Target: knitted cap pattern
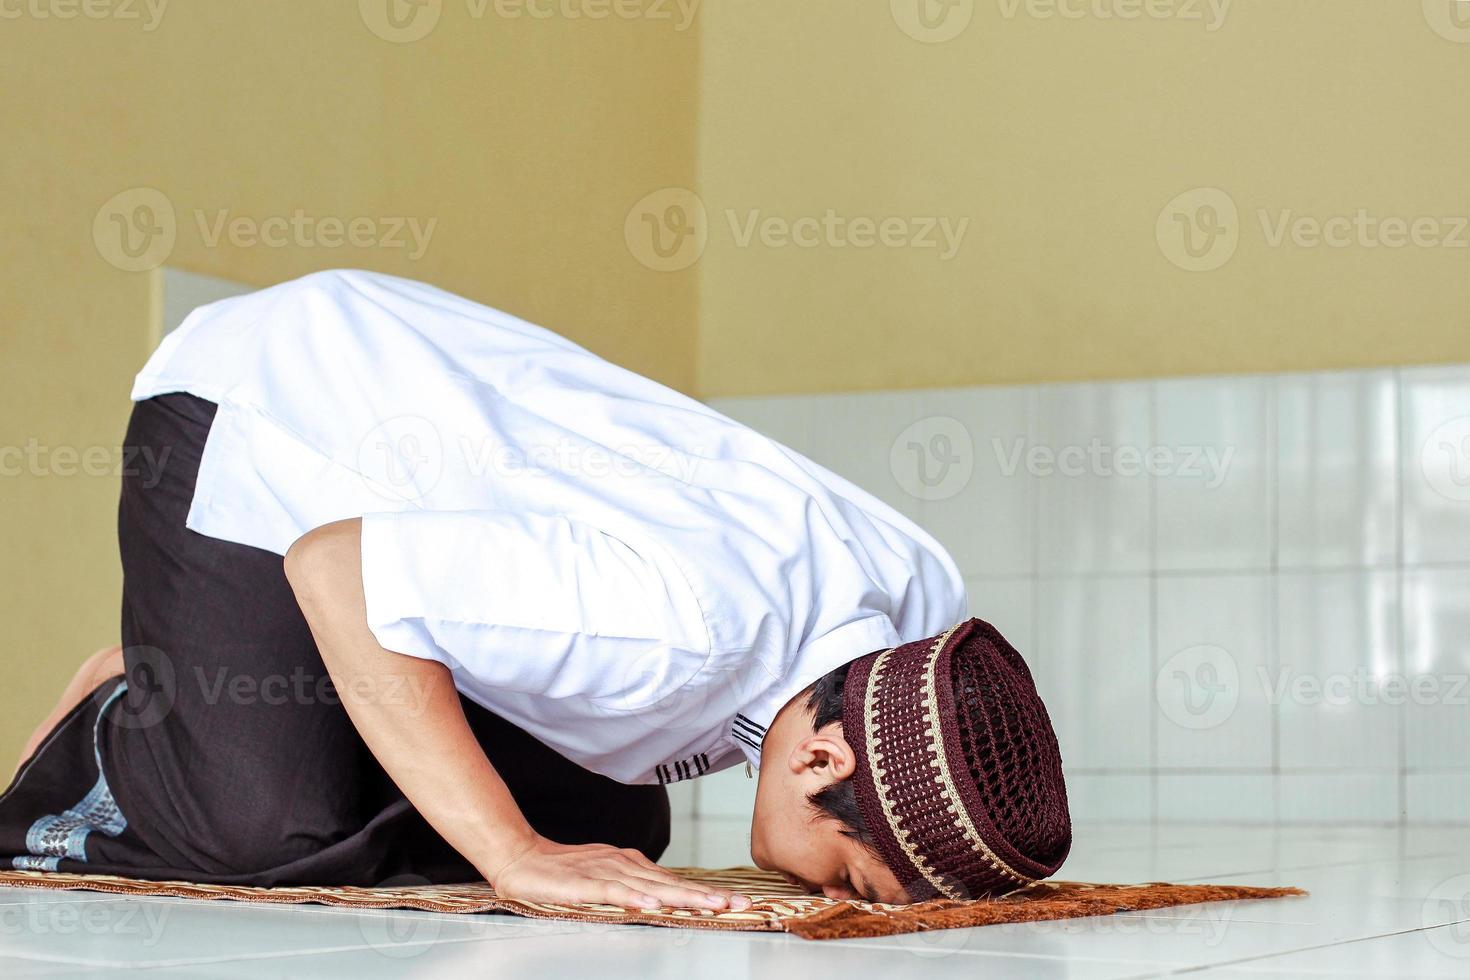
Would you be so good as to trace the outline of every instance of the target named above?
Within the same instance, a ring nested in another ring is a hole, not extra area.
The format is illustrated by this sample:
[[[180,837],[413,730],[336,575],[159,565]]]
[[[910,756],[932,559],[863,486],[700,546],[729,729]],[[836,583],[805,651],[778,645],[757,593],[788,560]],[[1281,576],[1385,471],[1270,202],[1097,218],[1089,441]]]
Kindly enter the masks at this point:
[[[851,665],[844,688],[844,731],[859,763],[853,776],[856,799],[880,855],[915,902],[937,897],[969,899],[1011,891],[1057,872],[1070,849],[1071,829],[1059,749],[1051,723],[1024,660],[992,625],[973,618],[937,636],[865,656]]]

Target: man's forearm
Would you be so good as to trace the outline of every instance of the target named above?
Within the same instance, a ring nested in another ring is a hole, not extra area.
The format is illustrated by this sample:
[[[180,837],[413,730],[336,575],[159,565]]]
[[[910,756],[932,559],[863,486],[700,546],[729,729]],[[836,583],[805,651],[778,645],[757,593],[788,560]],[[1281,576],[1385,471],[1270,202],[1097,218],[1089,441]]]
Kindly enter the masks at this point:
[[[641,852],[603,844],[565,845],[540,837],[530,826],[471,731],[447,668],[381,648],[368,626],[361,570],[361,520],[350,520],[317,528],[295,543],[286,556],[286,572],[328,670],[356,728],[390,776],[433,827],[503,894],[535,901],[604,903],[646,908],[667,905],[712,909],[749,907],[749,900],[721,889],[695,885],[662,868]],[[413,699],[378,697],[392,690],[416,692]]]
[[[356,728],[391,778],[434,828],[493,883],[500,869],[532,845],[537,837],[476,740],[465,717],[450,672],[442,665],[389,651],[380,646],[368,628],[360,564],[360,520],[331,523],[301,538],[286,555],[286,572],[333,682]]]

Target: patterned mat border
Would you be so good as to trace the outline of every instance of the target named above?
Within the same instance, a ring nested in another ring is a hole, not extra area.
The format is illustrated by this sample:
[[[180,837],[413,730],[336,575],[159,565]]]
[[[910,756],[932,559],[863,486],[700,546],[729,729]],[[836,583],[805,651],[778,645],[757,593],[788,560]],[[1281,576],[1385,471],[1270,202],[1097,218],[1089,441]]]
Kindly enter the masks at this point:
[[[750,868],[718,869],[672,868],[677,873],[705,883],[733,889],[752,898],[754,907],[742,912],[671,909],[640,911],[605,905],[563,905],[502,899],[486,884],[436,885],[378,888],[310,886],[266,888],[32,871],[0,871],[0,887],[92,891],[124,895],[273,904],[314,904],[370,910],[404,909],[452,914],[501,913],[552,920],[733,931],[784,932],[810,939],[854,938],[1003,923],[1073,918],[1216,901],[1271,898],[1305,894],[1298,889],[1156,883],[1116,885],[1048,881],[998,899],[966,902],[939,900],[911,905],[892,905],[836,900],[803,894],[776,876]]]

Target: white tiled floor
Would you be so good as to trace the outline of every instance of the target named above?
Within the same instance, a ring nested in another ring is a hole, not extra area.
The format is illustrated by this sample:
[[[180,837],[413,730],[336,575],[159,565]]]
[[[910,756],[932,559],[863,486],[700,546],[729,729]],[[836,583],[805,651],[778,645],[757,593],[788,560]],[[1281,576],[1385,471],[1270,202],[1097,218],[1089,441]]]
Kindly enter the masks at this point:
[[[1110,824],[1079,828],[1064,878],[1120,881],[1168,880],[1300,885],[1313,891],[1309,898],[1189,907],[1084,920],[937,932],[906,937],[821,943],[770,935],[724,934],[542,922],[499,916],[450,917],[408,912],[362,913],[321,908],[268,907],[0,890],[0,976],[102,976],[144,968],[168,977],[374,977],[532,975],[551,980],[562,977],[736,977],[774,975],[843,975],[1126,978],[1188,974],[1211,980],[1252,980],[1301,976],[1450,977],[1470,975],[1470,827],[1272,827]],[[680,828],[669,862],[741,863],[744,859],[743,821],[709,822]]]

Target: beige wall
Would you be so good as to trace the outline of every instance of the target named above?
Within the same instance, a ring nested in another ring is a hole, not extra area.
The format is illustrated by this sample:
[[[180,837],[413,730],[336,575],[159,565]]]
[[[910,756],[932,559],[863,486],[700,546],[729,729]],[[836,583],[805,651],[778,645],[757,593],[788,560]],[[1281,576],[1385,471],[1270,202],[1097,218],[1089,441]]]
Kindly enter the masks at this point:
[[[624,217],[649,187],[691,182],[698,43],[695,33],[653,20],[473,19],[466,3],[447,3],[433,32],[413,43],[390,43],[367,29],[356,4],[251,0],[170,4],[152,32],[136,21],[22,17],[0,21],[0,128],[0,192],[6,232],[0,243],[0,446],[115,447],[125,427],[129,381],[149,351],[151,277],[110,266],[92,240],[93,217],[114,195],[142,185],[163,191],[176,211],[177,237],[170,264],[262,285],[329,266],[361,266],[425,279],[544,323],[631,367],[688,391],[693,388],[695,276],[663,276],[635,262],[623,240]],[[120,575],[115,547],[116,476],[57,475],[65,464],[0,479],[0,622],[5,623],[0,694],[0,769],[7,769],[23,739],[88,652],[116,640]],[[300,208],[315,216],[438,219],[428,250],[414,262],[401,249],[288,247],[210,245],[198,229],[194,211],[262,220]]]
[[[1426,13],[1419,2],[1235,0],[1219,23],[1208,0],[960,0],[953,9],[974,14],[964,33],[944,43],[920,43],[901,30],[892,11],[911,9],[918,0],[864,3],[723,1],[705,8],[700,190],[710,216],[709,245],[701,262],[699,390],[716,395],[1291,369],[1470,359],[1470,232],[1458,230],[1460,248],[1270,247],[1256,214],[1370,215],[1405,218],[1470,215],[1465,169],[1470,150],[1462,97],[1470,83],[1470,46],[1435,32],[1470,41],[1470,4],[1462,4],[1464,29],[1450,27],[1448,0]],[[743,246],[729,229],[728,210],[743,227],[753,209],[786,220],[830,209],[843,216],[970,219],[957,257],[943,262],[932,249]],[[1190,273],[1170,263],[1155,235],[1156,218],[1174,196],[1201,185],[1226,190],[1240,211],[1239,244],[1232,259],[1216,271]],[[1102,19],[1093,11],[1198,13],[1205,19]],[[1083,18],[1038,16],[1061,5]]]

